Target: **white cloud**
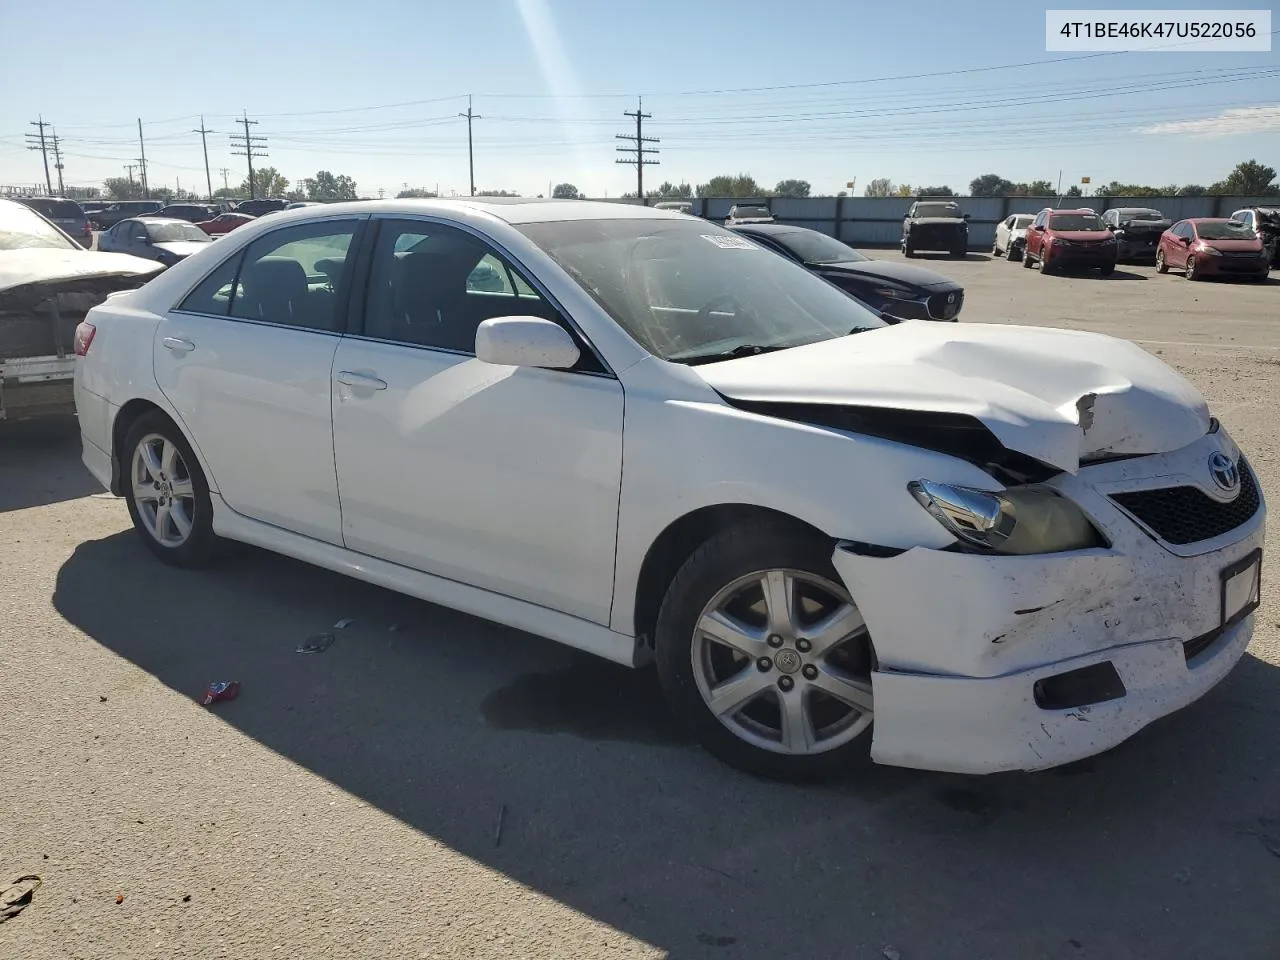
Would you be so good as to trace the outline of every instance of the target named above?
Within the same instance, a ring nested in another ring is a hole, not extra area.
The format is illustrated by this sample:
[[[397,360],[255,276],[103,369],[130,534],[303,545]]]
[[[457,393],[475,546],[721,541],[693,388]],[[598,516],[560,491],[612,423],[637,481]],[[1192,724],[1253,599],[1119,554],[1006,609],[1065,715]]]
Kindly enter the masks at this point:
[[[1280,130],[1280,105],[1229,109],[1214,117],[1160,123],[1141,128],[1139,132],[1149,134],[1178,134],[1201,137],[1220,137],[1245,133],[1254,133]]]

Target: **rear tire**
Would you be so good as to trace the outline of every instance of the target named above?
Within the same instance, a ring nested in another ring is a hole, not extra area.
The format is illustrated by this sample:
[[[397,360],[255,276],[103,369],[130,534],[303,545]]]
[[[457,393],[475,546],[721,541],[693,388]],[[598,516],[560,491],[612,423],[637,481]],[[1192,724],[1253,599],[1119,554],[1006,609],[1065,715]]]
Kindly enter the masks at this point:
[[[754,520],[732,526],[711,537],[687,559],[669,587],[660,609],[655,636],[657,673],[670,707],[706,750],[730,766],[770,779],[809,780],[838,773],[857,757],[866,757],[872,721],[871,684],[874,656],[864,624],[831,563],[832,542],[808,531],[774,520]],[[824,692],[829,689],[853,697],[859,707]],[[731,705],[713,711],[712,702]]]
[[[902,253],[905,258],[913,258],[915,255],[915,248],[909,244],[904,243],[902,247]]]
[[[143,415],[132,425],[125,438],[122,487],[129,513],[139,535],[150,550],[164,563],[182,568],[199,568],[213,562],[221,542],[212,529],[212,504],[207,481],[197,458],[183,434],[168,417],[157,411]]]

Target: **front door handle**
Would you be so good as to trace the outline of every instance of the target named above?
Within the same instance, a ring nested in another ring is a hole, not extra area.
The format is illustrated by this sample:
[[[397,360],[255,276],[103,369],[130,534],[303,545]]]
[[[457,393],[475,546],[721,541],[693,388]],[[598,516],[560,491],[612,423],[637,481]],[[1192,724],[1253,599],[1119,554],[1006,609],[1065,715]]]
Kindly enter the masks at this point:
[[[197,347],[194,343],[188,340],[172,337],[166,337],[162,339],[162,345],[174,353],[180,356],[192,351]]]
[[[374,390],[386,390],[388,385],[385,381],[371,375],[350,371],[340,371],[337,375],[337,380],[340,384],[351,387],[361,387]]]

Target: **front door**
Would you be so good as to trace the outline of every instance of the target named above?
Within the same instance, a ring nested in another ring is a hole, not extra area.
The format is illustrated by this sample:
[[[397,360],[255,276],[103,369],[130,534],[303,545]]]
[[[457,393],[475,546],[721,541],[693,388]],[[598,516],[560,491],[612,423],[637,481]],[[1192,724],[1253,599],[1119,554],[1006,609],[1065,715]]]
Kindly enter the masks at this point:
[[[345,326],[347,293],[351,274],[349,256],[362,219],[348,217],[285,227],[264,235],[214,270],[158,327],[153,348],[156,379],[194,439],[216,489],[231,508],[245,516],[340,545],[341,527],[331,428],[331,379],[333,358]]]
[[[611,606],[622,451],[623,395],[620,385],[582,341],[583,360],[574,371],[493,366],[474,357],[475,330],[484,318],[530,314],[570,325],[499,253],[468,232],[429,220],[381,220],[370,264],[362,336],[343,339],[334,362],[333,424],[344,537],[347,548],[607,625]]]

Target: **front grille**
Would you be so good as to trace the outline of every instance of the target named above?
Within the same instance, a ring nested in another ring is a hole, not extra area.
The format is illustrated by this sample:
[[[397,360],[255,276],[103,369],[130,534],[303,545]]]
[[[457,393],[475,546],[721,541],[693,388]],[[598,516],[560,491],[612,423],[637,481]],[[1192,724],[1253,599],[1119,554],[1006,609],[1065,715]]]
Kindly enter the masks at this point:
[[[1112,499],[1169,544],[1184,545],[1209,540],[1227,533],[1250,520],[1259,509],[1260,499],[1255,479],[1242,458],[1240,462],[1241,486],[1237,497],[1229,503],[1221,503],[1209,497],[1196,487],[1187,486],[1114,494]]]
[[[927,301],[927,306],[930,316],[938,319],[951,320],[959,313],[963,303],[964,295],[963,291],[958,290],[931,295]],[[947,302],[947,297],[953,297],[952,303]]]
[[[1220,251],[1220,254],[1225,257],[1242,258],[1261,259],[1261,253],[1256,251],[1249,251]]]

